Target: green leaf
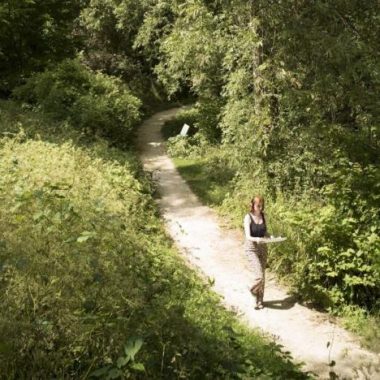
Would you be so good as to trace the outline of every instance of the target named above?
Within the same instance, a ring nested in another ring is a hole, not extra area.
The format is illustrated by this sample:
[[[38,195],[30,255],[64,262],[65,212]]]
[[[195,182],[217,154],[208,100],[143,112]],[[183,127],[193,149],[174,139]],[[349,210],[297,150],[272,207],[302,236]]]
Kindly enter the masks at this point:
[[[77,238],[77,242],[81,243],[84,242],[93,237],[96,236],[96,232],[87,231],[83,231],[79,237]]]
[[[92,237],[90,236],[81,236],[77,238],[77,242],[81,243],[86,241],[90,238]]]
[[[145,367],[144,367],[143,363],[134,363],[131,365],[131,369],[133,369],[137,371],[143,372],[145,371]]]
[[[119,357],[117,361],[117,367],[120,368],[124,366],[129,362],[130,358],[127,356],[125,357]]]
[[[41,219],[44,215],[44,212],[38,212],[34,214],[33,217],[33,221],[37,221]]]
[[[102,368],[96,370],[91,373],[90,376],[99,377],[100,377],[104,375],[108,372],[111,367],[109,364],[108,366],[106,366]]]
[[[76,239],[78,238],[72,237],[69,238],[64,241],[64,243],[70,243],[78,240]]]
[[[130,338],[127,342],[124,348],[126,355],[132,360],[134,360],[135,355],[137,354],[141,347],[143,343],[143,342],[142,338]]]
[[[116,379],[122,376],[123,375],[122,371],[117,368],[114,368],[110,370],[107,377],[105,378],[108,379]]]
[[[326,274],[327,278],[328,277],[334,278],[338,276],[338,273],[335,271],[328,271]]]

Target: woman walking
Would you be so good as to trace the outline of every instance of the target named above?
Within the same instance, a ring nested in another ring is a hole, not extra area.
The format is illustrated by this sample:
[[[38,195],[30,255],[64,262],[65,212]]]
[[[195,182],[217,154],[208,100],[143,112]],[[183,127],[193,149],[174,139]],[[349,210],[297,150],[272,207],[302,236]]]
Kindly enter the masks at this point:
[[[250,290],[252,294],[256,297],[256,309],[261,309],[265,306],[263,304],[265,280],[265,271],[267,259],[267,248],[265,243],[263,243],[261,238],[269,236],[267,232],[267,228],[264,213],[264,198],[256,195],[251,201],[251,211],[245,215],[244,220],[245,242],[245,252],[253,270],[254,280]]]

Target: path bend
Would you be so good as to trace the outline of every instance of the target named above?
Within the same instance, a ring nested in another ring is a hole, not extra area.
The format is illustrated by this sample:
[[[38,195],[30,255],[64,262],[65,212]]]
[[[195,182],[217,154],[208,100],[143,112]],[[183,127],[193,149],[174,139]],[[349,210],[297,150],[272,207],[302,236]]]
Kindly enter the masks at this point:
[[[328,363],[335,361],[334,372],[342,379],[361,379],[380,380],[380,355],[368,351],[360,347],[355,337],[329,320],[327,314],[320,313],[293,302],[284,289],[276,284],[273,277],[269,274],[266,281],[266,291],[265,296],[267,307],[260,311],[254,310],[254,301],[249,291],[252,275],[248,268],[244,253],[242,237],[237,231],[223,230],[220,226],[220,221],[214,211],[201,204],[189,187],[179,174],[170,158],[166,154],[160,130],[164,122],[175,116],[179,108],[157,113],[143,123],[138,131],[138,144],[145,171],[151,172],[157,184],[160,196],[158,203],[168,231],[179,249],[185,256],[188,262],[205,276],[214,279],[213,289],[222,296],[225,306],[236,311],[241,319],[251,327],[262,329],[290,352],[296,361],[305,362],[303,369],[314,372],[321,379],[328,379],[331,368]]]

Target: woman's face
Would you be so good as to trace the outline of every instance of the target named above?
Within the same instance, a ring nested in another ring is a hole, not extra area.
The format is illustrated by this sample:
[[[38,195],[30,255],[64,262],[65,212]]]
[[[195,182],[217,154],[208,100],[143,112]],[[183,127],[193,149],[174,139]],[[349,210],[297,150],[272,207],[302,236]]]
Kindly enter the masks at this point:
[[[263,208],[263,204],[260,202],[255,201],[253,207],[254,211],[257,212],[261,212]]]

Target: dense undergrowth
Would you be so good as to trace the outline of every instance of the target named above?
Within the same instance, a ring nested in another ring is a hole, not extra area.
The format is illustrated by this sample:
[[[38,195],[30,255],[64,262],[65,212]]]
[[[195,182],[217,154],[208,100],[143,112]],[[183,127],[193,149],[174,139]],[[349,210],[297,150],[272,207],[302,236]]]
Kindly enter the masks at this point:
[[[267,198],[267,217],[273,231],[288,236],[287,242],[272,251],[271,266],[303,299],[339,315],[346,315],[349,328],[368,335],[368,344],[379,345],[378,321],[380,288],[379,151],[379,4],[376,0],[323,2],[211,1],[91,0],[83,2],[50,0],[10,1],[0,3],[0,96],[7,98],[13,95],[22,101],[23,110],[11,103],[1,103],[2,161],[1,266],[0,299],[2,303],[0,358],[8,376],[42,378],[87,377],[97,368],[99,377],[118,377],[118,364],[126,376],[155,378],[259,378],[258,372],[272,372],[261,377],[298,377],[283,361],[270,361],[268,350],[259,348],[252,336],[222,329],[233,321],[219,310],[221,322],[215,321],[217,302],[189,273],[185,275],[164,238],[152,204],[150,184],[141,177],[133,154],[128,153],[139,121],[168,98],[196,97],[199,105],[180,119],[196,126],[188,139],[175,138],[169,147],[205,202],[216,205],[238,227],[251,195],[261,193]]]
[[[133,128],[140,119],[140,112],[141,102],[120,79],[92,71],[76,59],[67,59],[41,73],[36,73],[23,85],[13,90],[13,96],[40,110],[58,120],[68,120],[71,124],[89,135],[97,134],[104,137],[121,142],[130,139]]]
[[[363,344],[379,352],[379,286],[378,265],[380,244],[378,232],[379,226],[378,212],[375,189],[378,185],[378,171],[353,164],[334,178],[335,182],[328,184],[319,191],[313,188],[299,196],[299,192],[289,193],[278,191],[272,192],[267,179],[261,174],[260,164],[252,167],[250,176],[245,171],[239,172],[239,165],[233,162],[231,149],[228,145],[210,144],[202,135],[201,129],[197,128],[197,119],[202,117],[199,108],[184,111],[163,127],[163,135],[168,138],[168,149],[181,173],[198,196],[207,204],[217,208],[231,226],[241,228],[243,216],[248,210],[249,201],[253,194],[264,194],[266,198],[266,215],[271,231],[274,235],[287,236],[288,240],[283,244],[271,247],[269,265],[283,282],[306,303],[330,311],[334,316],[343,317],[342,324],[362,336]],[[194,135],[187,137],[177,136],[184,122],[191,124]]]
[[[267,342],[238,323],[233,313],[225,311],[207,285],[187,268],[173,248],[164,231],[153,202],[150,183],[143,177],[133,152],[115,148],[102,138],[91,138],[67,121],[56,121],[36,110],[23,110],[14,102],[0,101],[1,158],[0,171],[1,202],[0,225],[0,303],[1,307],[0,332],[0,361],[1,377],[9,379],[71,378],[232,379],[265,378],[294,379],[307,377],[292,364],[288,353],[282,353],[276,344]]]

